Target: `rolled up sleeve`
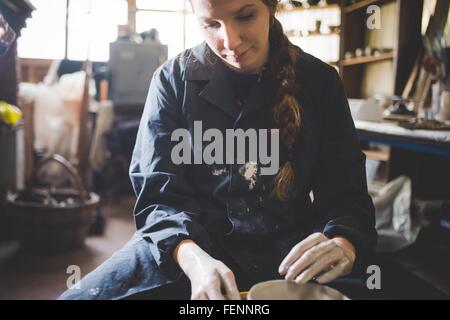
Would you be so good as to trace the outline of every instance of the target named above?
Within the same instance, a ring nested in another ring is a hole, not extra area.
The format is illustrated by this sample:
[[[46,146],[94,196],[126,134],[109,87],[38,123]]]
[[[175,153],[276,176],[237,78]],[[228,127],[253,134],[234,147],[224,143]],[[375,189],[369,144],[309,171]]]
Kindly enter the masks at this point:
[[[169,71],[160,68],[154,73],[140,125],[130,167],[130,176],[133,188],[137,198],[134,210],[135,222],[138,230],[148,242],[152,253],[157,263],[162,270],[174,275],[180,274],[181,270],[175,262],[172,255],[173,251],[180,241],[190,238],[206,251],[210,246],[209,235],[203,227],[201,221],[203,212],[197,200],[196,188],[186,178],[187,165],[175,165],[171,159],[171,151],[176,142],[171,142],[171,134],[175,129],[183,127],[181,108],[177,100],[176,89],[168,78]]]
[[[375,228],[375,216],[373,202],[368,193],[365,166],[365,156],[361,149],[342,83],[337,73],[333,70],[332,78],[327,89],[329,93],[326,97],[326,108],[323,117],[325,121],[322,134],[320,157],[317,168],[317,172],[313,187],[314,201],[313,207],[320,218],[321,223],[319,227],[328,238],[339,236],[347,238],[356,248],[357,262],[362,263],[367,255],[372,252],[377,240],[377,234]]]

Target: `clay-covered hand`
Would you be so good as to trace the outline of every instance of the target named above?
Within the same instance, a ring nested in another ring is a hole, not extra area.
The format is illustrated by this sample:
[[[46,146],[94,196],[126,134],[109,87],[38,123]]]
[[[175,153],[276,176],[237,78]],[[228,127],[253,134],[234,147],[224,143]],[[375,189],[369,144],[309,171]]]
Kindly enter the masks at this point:
[[[222,262],[212,257],[193,242],[191,242],[184,245],[184,247],[177,250],[177,260],[180,266],[190,280],[191,284],[191,299],[196,300],[223,300],[227,299],[234,300],[241,300],[233,272]]]
[[[355,259],[355,248],[347,239],[340,237],[330,239],[321,233],[314,233],[299,243],[292,249],[279,266],[279,274],[285,276],[285,280],[292,280],[299,284],[303,284],[314,278],[319,283],[323,284],[331,281],[339,277],[347,275],[351,272]]]

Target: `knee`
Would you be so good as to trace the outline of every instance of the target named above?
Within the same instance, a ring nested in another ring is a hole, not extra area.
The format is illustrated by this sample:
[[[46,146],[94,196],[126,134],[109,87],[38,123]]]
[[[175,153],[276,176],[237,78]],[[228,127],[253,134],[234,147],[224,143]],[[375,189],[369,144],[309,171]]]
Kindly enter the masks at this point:
[[[85,296],[83,291],[79,289],[69,289],[65,291],[56,299],[59,300],[86,300]]]

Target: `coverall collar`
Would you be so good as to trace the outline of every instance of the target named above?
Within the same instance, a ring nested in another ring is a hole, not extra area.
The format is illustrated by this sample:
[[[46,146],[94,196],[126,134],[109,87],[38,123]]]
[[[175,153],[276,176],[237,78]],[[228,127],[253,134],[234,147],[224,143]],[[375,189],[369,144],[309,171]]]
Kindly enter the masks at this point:
[[[224,72],[224,68],[227,68],[205,42],[194,48],[187,57],[185,75],[186,80],[208,81],[204,88],[198,95],[223,110],[227,114],[235,119],[242,113],[244,115],[268,106],[273,106],[273,99],[275,95],[274,88],[270,84],[267,73],[263,71],[258,81],[250,92],[246,102],[244,106],[239,106],[237,100],[227,77]]]

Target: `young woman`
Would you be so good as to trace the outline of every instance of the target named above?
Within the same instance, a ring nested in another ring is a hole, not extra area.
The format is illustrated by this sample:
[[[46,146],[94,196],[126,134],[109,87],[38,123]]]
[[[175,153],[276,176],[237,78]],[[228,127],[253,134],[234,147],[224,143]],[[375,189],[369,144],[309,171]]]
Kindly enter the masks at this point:
[[[275,15],[278,0],[192,0],[191,4],[203,32],[205,43],[186,51],[165,64],[154,74],[139,131],[130,170],[131,179],[137,196],[135,219],[138,231],[128,244],[81,281],[81,289],[70,289],[62,295],[62,299],[108,299],[142,297],[152,298],[239,299],[239,290],[248,290],[254,283],[271,279],[284,278],[300,283],[314,281],[325,284],[339,278],[356,274],[374,247],[376,240],[373,203],[368,195],[365,174],[365,157],[361,151],[340,78],[334,69],[290,43]],[[222,134],[224,146],[231,129],[235,132],[267,132],[258,136],[258,148],[272,151],[272,160],[279,165],[273,174],[263,174],[263,153],[259,153],[256,160],[237,161],[242,154],[233,149],[214,150],[226,158],[212,163],[202,159],[209,145]],[[174,161],[174,150],[180,141],[171,134],[183,128],[193,142],[188,154],[180,152],[181,161]],[[203,133],[212,128],[209,135]]]

